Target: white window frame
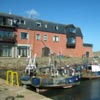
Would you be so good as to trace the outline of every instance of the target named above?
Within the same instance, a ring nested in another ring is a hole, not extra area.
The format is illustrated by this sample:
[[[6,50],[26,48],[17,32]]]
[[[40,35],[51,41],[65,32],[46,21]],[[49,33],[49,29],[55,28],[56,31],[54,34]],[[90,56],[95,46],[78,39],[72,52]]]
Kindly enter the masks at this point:
[[[25,25],[26,24],[25,20],[21,20],[21,24]],[[23,21],[23,22],[22,23],[22,21]]]
[[[53,36],[53,41],[55,42],[59,42],[59,36]]]
[[[48,28],[47,24],[46,23],[44,27],[47,28]]]
[[[40,40],[40,34],[37,33],[36,36],[36,40]]]
[[[21,35],[22,33],[26,33],[27,34],[27,38],[24,38],[28,40],[29,39],[29,35],[28,32],[24,32],[20,32],[20,39],[25,39],[21,37]]]
[[[55,30],[58,30],[58,26],[55,26]]]
[[[43,38],[44,41],[47,41],[48,40],[48,36],[46,35],[44,35]]]
[[[8,21],[10,26],[14,25],[13,24],[13,20],[9,18],[7,19]]]
[[[41,22],[36,22],[37,26],[37,27],[41,27],[41,25],[42,27]]]

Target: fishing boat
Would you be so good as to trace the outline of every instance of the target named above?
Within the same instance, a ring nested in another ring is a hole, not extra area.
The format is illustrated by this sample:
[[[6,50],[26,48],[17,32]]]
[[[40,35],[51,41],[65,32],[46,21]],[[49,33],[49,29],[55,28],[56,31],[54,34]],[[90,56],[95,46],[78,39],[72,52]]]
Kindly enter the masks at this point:
[[[82,58],[84,58],[83,62],[84,60],[84,63],[81,67],[82,79],[90,79],[99,78],[100,76],[100,64],[98,63],[98,59],[92,58],[90,63],[90,60],[89,62],[88,56]]]
[[[90,64],[84,65],[82,71],[82,78],[89,78],[87,79],[99,78],[100,76],[100,65],[96,59],[93,59],[92,63]]]
[[[36,56],[36,54],[33,58],[29,58],[29,62],[25,69],[25,73],[22,77],[21,75],[21,83],[24,85],[30,85],[36,88],[36,91],[39,92],[39,89],[42,88],[55,88],[59,87],[64,88],[69,88],[75,85],[81,84],[80,83],[80,71],[79,71],[72,67],[65,66],[63,67],[59,66],[59,67],[54,63],[50,63],[51,60],[49,60],[49,64],[44,67],[42,66],[38,66],[37,68],[35,60]]]

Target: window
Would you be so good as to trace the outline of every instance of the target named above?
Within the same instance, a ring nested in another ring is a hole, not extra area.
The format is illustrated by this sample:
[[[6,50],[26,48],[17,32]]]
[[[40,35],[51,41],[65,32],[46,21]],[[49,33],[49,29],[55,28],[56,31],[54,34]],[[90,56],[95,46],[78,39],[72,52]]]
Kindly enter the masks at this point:
[[[67,39],[67,42],[70,44],[75,44],[75,38],[73,37],[71,37]]]
[[[28,33],[24,32],[21,32],[21,39],[28,39]]]
[[[19,25],[17,24],[21,24],[21,21],[18,19],[14,19],[13,23]]]
[[[3,17],[0,17],[0,25],[3,25]]]
[[[21,20],[21,24],[25,25],[25,20]]]
[[[22,24],[21,23],[19,19],[16,19],[16,23],[18,24]]]
[[[58,30],[58,26],[55,26],[55,30]]]
[[[44,27],[47,28],[47,24],[46,23]]]
[[[0,31],[0,39],[4,39],[4,38],[8,39],[13,37],[14,35],[14,33],[9,31]]]
[[[88,70],[92,70],[92,68],[90,64],[88,67]]]
[[[76,41],[75,37],[68,37],[67,40],[67,47],[70,48],[75,48]]]
[[[40,34],[36,34],[36,40],[40,40]]]
[[[47,35],[44,35],[43,40],[46,41],[47,41]]]
[[[17,22],[16,18],[15,20],[14,18],[13,23],[16,24]]]
[[[17,55],[20,55],[22,57],[27,57],[27,52],[29,51],[29,47],[25,46],[18,46],[17,49]]]
[[[0,57],[12,57],[12,46],[6,44],[6,46],[4,45],[0,45]]]
[[[38,27],[41,27],[41,24],[42,23],[38,22],[36,23]]]
[[[76,33],[76,29],[72,28],[67,28],[67,33]]]
[[[13,22],[12,19],[7,19],[7,25],[12,26]]]
[[[53,39],[53,41],[58,42],[59,41],[59,37],[58,36],[54,36]]]
[[[89,52],[87,50],[86,55],[86,57],[89,57]]]

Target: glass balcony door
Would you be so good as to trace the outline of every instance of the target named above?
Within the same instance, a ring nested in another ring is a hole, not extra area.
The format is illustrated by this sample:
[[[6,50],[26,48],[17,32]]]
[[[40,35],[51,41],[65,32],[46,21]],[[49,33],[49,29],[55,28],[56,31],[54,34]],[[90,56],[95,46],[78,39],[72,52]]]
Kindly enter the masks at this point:
[[[12,47],[6,46],[0,46],[0,57],[12,57]]]
[[[19,46],[17,49],[17,55],[20,55],[22,57],[27,57],[28,53],[27,52],[29,51],[29,47],[25,46]]]

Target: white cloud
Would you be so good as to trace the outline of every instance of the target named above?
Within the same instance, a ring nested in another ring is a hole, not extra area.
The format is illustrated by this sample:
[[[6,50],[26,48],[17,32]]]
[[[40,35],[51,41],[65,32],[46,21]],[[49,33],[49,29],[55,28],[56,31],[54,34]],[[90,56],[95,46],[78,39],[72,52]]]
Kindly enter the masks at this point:
[[[38,16],[39,14],[36,10],[32,9],[27,11],[26,12],[30,18],[34,18]]]

